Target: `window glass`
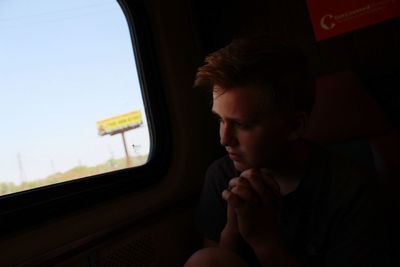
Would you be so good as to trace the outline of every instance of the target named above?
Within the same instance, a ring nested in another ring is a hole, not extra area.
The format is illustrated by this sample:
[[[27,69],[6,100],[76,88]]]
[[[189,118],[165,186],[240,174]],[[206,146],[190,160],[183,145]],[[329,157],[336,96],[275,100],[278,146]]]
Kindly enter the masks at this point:
[[[4,195],[56,183],[145,164],[148,158],[150,148],[149,133],[130,33],[126,19],[118,3],[113,0],[0,0],[0,93],[1,97],[0,112],[0,195]]]

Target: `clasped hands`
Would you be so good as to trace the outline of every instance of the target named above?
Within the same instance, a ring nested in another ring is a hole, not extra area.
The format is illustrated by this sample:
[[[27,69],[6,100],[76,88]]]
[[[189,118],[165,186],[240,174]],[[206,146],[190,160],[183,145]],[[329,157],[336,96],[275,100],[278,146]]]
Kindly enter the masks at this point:
[[[228,249],[235,250],[238,248],[240,242],[245,241],[253,247],[264,247],[273,246],[281,240],[279,228],[279,214],[281,206],[281,195],[278,183],[273,179],[272,175],[265,170],[251,169],[247,169],[241,173],[239,177],[232,178],[229,183],[229,187],[223,191],[222,196],[227,202],[227,223],[221,234],[220,246]]]

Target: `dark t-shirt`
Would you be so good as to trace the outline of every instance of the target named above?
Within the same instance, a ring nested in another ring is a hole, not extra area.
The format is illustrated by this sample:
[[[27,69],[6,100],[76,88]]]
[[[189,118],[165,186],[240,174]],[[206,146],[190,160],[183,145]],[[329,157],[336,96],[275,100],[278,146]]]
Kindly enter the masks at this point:
[[[354,163],[338,156],[313,144],[310,144],[310,152],[305,175],[295,191],[283,197],[283,206],[280,219],[283,236],[286,246],[291,254],[301,266],[386,266],[385,260],[381,255],[381,248],[377,231],[378,218],[377,214],[379,190],[378,182],[369,174],[355,167]],[[223,157],[212,164],[207,171],[205,183],[199,205],[198,212],[197,224],[204,237],[218,242],[221,233],[226,223],[226,204],[221,195],[223,190],[227,188],[230,179],[239,175],[235,169],[232,161],[227,157]],[[241,254],[252,266],[259,266],[257,259],[249,246],[244,248]]]

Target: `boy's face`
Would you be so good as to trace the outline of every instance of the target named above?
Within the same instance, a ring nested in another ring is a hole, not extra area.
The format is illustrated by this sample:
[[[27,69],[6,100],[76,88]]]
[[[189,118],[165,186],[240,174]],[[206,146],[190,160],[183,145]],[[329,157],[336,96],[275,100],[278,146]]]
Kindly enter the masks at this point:
[[[235,168],[239,171],[243,171],[250,168],[261,168],[274,169],[288,152],[288,132],[285,126],[287,124],[278,118],[272,107],[272,98],[268,92],[259,89],[247,88],[223,88],[215,86],[213,92],[213,104],[212,111],[216,114],[220,121],[220,126],[219,130],[220,138],[220,142],[226,149],[230,158],[234,163]]]

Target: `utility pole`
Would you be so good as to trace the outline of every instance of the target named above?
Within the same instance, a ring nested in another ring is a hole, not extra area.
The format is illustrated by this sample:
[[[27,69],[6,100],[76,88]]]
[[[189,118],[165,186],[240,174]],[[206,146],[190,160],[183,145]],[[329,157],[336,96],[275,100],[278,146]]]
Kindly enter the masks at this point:
[[[131,167],[131,163],[129,155],[127,148],[125,137],[125,132],[127,131],[123,131],[121,132],[124,148],[126,159],[126,165],[127,169],[129,167]]]

